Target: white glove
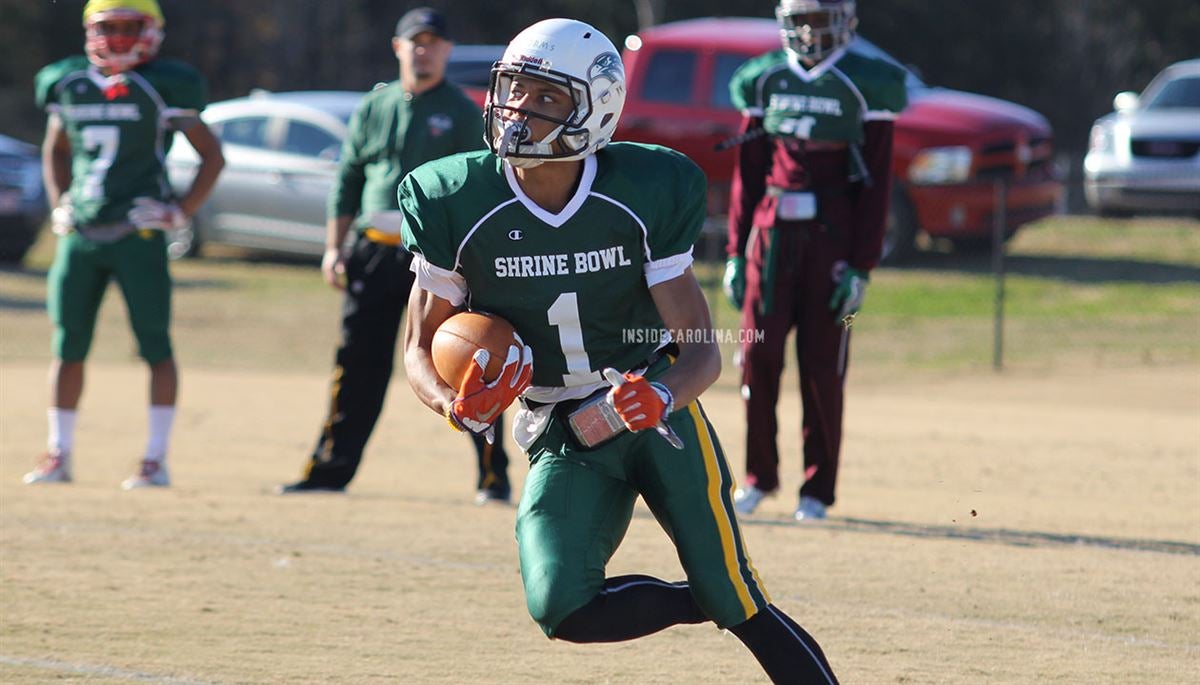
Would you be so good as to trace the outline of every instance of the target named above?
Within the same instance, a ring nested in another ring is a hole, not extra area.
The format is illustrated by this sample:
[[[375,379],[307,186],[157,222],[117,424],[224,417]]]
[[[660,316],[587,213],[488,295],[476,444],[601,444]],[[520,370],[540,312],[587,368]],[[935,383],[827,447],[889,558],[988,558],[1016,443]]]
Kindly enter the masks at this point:
[[[173,202],[163,202],[147,197],[138,197],[133,200],[134,207],[129,210],[127,215],[129,219],[138,230],[153,230],[174,231],[189,227],[190,221],[186,214]]]
[[[70,233],[75,229],[74,212],[73,207],[65,193],[60,204],[53,209],[51,213],[51,227],[54,234],[62,236]]]

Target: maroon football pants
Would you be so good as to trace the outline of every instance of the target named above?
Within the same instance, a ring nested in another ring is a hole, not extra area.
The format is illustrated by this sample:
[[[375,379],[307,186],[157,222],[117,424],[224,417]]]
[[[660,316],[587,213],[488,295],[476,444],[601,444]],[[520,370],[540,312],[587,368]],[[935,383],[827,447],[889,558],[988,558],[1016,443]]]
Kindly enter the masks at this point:
[[[848,362],[849,332],[836,322],[828,304],[835,286],[834,266],[847,258],[848,249],[838,235],[812,222],[755,230],[747,247],[746,291],[741,324],[747,335],[742,347],[742,390],[745,401],[747,428],[747,483],[769,493],[779,487],[776,407],[788,333],[794,326],[803,411],[802,434],[806,481],[799,492],[831,506],[834,502],[840,450],[845,371]],[[767,299],[769,310],[764,312],[764,273],[769,255],[774,264],[773,286]],[[758,340],[755,331],[761,331],[762,339]]]

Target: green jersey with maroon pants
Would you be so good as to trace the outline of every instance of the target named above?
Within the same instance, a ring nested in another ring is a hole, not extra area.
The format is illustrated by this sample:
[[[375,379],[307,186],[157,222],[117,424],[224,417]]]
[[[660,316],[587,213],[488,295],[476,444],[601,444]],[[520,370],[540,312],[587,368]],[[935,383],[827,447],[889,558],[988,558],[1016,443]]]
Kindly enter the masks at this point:
[[[783,614],[772,606],[746,552],[730,498],[734,480],[713,429],[699,401],[678,408],[666,419],[685,445],[675,450],[655,431],[627,433],[590,450],[576,442],[565,419],[579,401],[610,389],[600,372],[607,367],[659,377],[671,364],[663,323],[649,288],[684,274],[692,262],[692,247],[706,215],[706,178],[692,162],[669,149],[619,142],[584,158],[579,185],[565,208],[555,215],[544,210],[524,194],[511,167],[486,151],[459,155],[425,165],[408,176],[399,189],[405,243],[413,252],[418,285],[457,306],[494,313],[510,321],[533,352],[533,386],[523,394],[513,434],[531,463],[517,515],[516,534],[528,610],[547,636],[577,642],[624,641],[680,623],[713,622],[736,631],[748,643],[771,639],[771,629],[755,616]],[[673,584],[641,574],[605,579],[605,567],[625,535],[637,498],[641,495],[675,545],[688,581]],[[810,672],[829,672],[817,644],[793,623],[780,621],[772,625],[793,635],[786,648],[794,661],[801,640]]]
[[[355,242],[346,260],[347,287],[342,307],[340,343],[336,355],[328,415],[324,421],[302,481],[289,487],[295,489],[341,490],[353,479],[383,406],[393,367],[396,342],[414,276],[409,268],[411,256],[400,244],[396,189],[403,176],[426,161],[483,147],[482,117],[477,106],[457,86],[444,82],[420,94],[410,94],[397,80],[366,95],[352,117],[341,154],[339,172],[328,201],[328,217],[357,216]],[[509,499],[508,460],[502,443],[489,444],[481,437],[474,438],[478,470],[477,489],[485,498]]]
[[[121,287],[140,354],[150,365],[173,357],[170,338],[171,288],[164,234],[160,231],[136,231],[127,216],[137,197],[169,202],[173,199],[162,162],[172,142],[174,122],[194,121],[206,103],[206,86],[200,74],[182,62],[159,58],[112,77],[106,77],[82,55],[61,60],[42,69],[35,78],[37,105],[60,117],[72,150],[71,183],[64,200],[72,206],[74,229],[59,238],[55,258],[48,275],[48,309],[54,325],[53,351],[63,361],[82,361],[88,355],[99,306],[109,281],[115,279]]]
[[[865,275],[879,263],[889,194],[893,121],[906,104],[904,73],[898,66],[842,49],[808,70],[782,49],[749,61],[736,72],[730,85],[733,102],[744,114],[742,133],[763,132],[740,145],[732,183],[728,254],[746,259],[746,288],[741,328],[761,332],[761,336],[746,335],[742,353],[742,386],[745,399],[747,484],[766,494],[779,488],[776,408],[788,332],[795,327],[803,416],[802,436],[806,479],[800,491],[801,499],[812,498],[827,506],[834,503],[840,451],[845,374],[848,362],[850,330],[829,307],[835,289],[846,273]]]

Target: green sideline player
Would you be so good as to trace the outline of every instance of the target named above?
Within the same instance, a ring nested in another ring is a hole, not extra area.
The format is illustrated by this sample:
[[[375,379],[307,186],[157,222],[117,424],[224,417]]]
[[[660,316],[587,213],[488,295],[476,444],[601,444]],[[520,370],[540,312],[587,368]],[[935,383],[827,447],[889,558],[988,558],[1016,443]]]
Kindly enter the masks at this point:
[[[713,339],[708,306],[691,269],[692,247],[706,213],[706,179],[697,166],[673,150],[631,143],[609,144],[626,98],[623,64],[613,44],[595,28],[577,21],[553,18],[534,25],[516,36],[494,69],[485,120],[491,151],[457,155],[419,167],[400,184],[404,242],[413,251],[416,276],[405,343],[408,378],[419,398],[461,430],[486,434],[498,412],[521,396],[513,433],[531,461],[519,508],[516,535],[528,609],[548,637],[579,643],[624,641],[680,624],[713,622],[737,635],[776,683],[836,683],[818,643],[770,601],[747,555],[731,500],[734,479],[697,397],[720,375],[720,355]],[[462,307],[492,312],[511,322],[524,342],[511,348],[499,379],[483,383],[484,352],[456,389],[438,379],[429,354],[434,330]],[[672,583],[641,574],[605,578],[605,568],[628,528],[637,496],[641,495],[675,545],[688,580]],[[665,331],[682,331],[675,343],[662,344]]]
[[[36,102],[49,113],[43,151],[45,182],[58,244],[48,279],[48,310],[54,326],[48,451],[25,479],[25,483],[70,482],[76,411],[84,385],[84,362],[91,344],[97,312],[110,278],[121,287],[139,352],[150,369],[149,439],[137,472],[121,484],[126,489],[170,484],[165,458],[174,415],[178,381],[169,332],[172,283],[168,272],[165,231],[183,229],[212,189],[224,163],[218,140],[198,117],[206,102],[206,85],[201,75],[185,63],[155,57],[163,36],[164,18],[156,0],[90,0],[83,9],[86,55],[70,57],[43,68],[35,78]],[[188,193],[176,199],[168,185],[163,162],[175,131],[182,131],[202,160]]]

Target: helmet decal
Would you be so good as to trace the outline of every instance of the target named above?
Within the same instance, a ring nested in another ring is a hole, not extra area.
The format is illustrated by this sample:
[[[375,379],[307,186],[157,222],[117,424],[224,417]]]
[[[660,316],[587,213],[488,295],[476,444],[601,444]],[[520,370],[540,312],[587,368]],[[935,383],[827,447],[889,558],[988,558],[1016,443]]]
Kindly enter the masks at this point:
[[[617,83],[624,80],[623,65],[618,55],[612,52],[606,52],[597,56],[588,69],[587,76],[589,83],[594,84],[602,77],[612,83]]]

